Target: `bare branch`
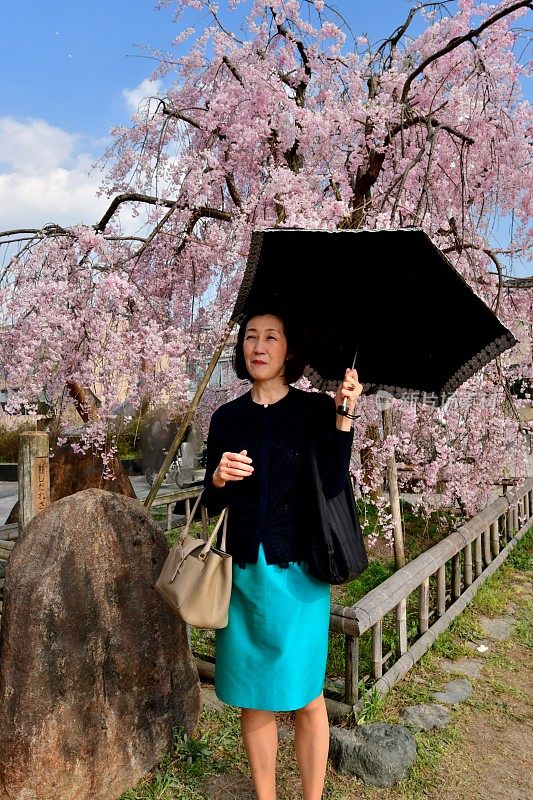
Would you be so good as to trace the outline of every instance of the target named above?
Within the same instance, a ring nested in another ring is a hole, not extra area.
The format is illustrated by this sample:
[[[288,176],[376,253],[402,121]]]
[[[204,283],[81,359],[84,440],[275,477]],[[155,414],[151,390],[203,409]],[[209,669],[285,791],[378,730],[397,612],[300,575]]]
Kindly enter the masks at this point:
[[[244,84],[243,79],[240,73],[236,67],[232,63],[225,54],[222,59],[223,62],[228,68],[232,74],[241,85],[242,87]]]
[[[105,228],[119,206],[125,202],[140,202],[155,205],[159,205],[171,208],[175,206],[176,201],[172,200],[167,200],[136,192],[131,192],[118,195],[113,199],[109,207],[100,221],[93,228],[98,232],[103,232]]]
[[[441,124],[436,118],[432,116],[415,115],[410,117],[404,122],[393,126],[384,141],[384,146],[388,146],[396,135],[403,130],[418,124],[430,125],[435,128],[445,130],[452,135],[470,145],[474,145],[474,139],[453,127],[445,123]]]
[[[0,232],[0,238],[8,237],[17,235],[32,234],[37,237],[41,237],[61,235],[72,235],[64,228],[54,223],[50,223],[38,229],[32,229],[26,228],[9,230]]]
[[[160,98],[160,104],[162,107],[163,115],[171,117],[177,119],[186,123],[197,129],[201,129],[201,125],[180,110],[174,108],[167,103],[168,102]],[[205,110],[203,109],[194,109],[197,110]]]
[[[226,184],[231,198],[237,207],[241,208],[244,205],[241,197],[236,187],[234,177],[232,173],[229,173],[226,177]]]

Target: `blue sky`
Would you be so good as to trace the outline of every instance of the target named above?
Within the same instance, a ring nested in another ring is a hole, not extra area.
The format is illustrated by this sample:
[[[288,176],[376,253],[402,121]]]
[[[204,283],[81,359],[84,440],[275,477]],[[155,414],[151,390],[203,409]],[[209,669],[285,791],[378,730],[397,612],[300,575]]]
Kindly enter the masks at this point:
[[[94,172],[88,177],[92,164],[103,152],[112,126],[126,123],[143,94],[142,82],[148,78],[154,64],[145,48],[168,49],[171,41],[188,22],[187,18],[178,25],[172,21],[173,7],[157,10],[152,0],[3,0],[0,19],[0,231],[10,227],[37,226],[53,221],[65,224],[96,221],[107,204],[107,199],[95,197],[101,177]],[[383,38],[405,19],[410,7],[408,0],[337,0],[337,5],[356,35],[367,33],[372,42]],[[417,22],[412,29],[414,34],[421,30],[422,22]]]

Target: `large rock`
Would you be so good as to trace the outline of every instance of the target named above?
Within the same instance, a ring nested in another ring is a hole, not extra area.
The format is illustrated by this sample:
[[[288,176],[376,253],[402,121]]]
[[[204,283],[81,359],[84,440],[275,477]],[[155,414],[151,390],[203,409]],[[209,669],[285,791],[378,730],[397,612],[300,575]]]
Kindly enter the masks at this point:
[[[197,724],[200,702],[198,675],[188,648],[185,626],[177,620],[153,587],[168,551],[164,537],[139,501],[97,489],[89,489],[58,501],[35,517],[21,533],[7,566],[3,619],[0,634],[0,797],[18,800],[116,800],[125,789],[132,786],[162,758],[171,743],[173,725],[192,733]]]
[[[375,723],[361,726],[351,730],[335,727],[330,728],[330,756],[333,766],[339,773],[355,775],[368,785],[385,788],[392,786],[407,776],[408,770],[416,760],[416,742],[412,733],[402,726],[383,723]]]
[[[72,445],[68,442],[54,449],[49,462],[50,466],[50,498],[52,502],[88,488],[97,488],[134,498],[135,492],[123,465],[116,455],[111,459],[109,466],[115,476],[114,480],[102,479],[104,468],[100,455],[91,451],[84,453],[73,452]],[[8,516],[5,524],[18,522],[19,516],[19,502],[17,501]]]

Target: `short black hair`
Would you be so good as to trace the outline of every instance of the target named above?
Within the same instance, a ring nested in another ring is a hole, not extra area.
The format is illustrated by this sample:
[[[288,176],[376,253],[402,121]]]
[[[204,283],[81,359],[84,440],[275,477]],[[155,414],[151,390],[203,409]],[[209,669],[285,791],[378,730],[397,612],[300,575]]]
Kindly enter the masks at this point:
[[[258,305],[247,312],[240,325],[233,354],[233,367],[239,379],[253,381],[246,366],[243,347],[246,328],[249,321],[256,316],[272,315],[282,320],[285,337],[287,341],[287,350],[288,356],[285,366],[284,376],[288,384],[294,383],[302,377],[306,363],[303,329],[294,315],[289,313],[287,309],[274,303],[268,304]]]

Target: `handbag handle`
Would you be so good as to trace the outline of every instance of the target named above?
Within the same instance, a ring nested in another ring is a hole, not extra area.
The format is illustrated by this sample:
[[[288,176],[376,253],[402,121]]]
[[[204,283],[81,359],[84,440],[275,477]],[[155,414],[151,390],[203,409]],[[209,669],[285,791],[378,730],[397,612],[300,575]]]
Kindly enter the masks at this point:
[[[221,548],[225,553],[226,547],[227,521],[227,514],[228,510],[226,507],[221,513],[219,518],[211,534],[207,540],[204,547],[198,557],[204,559],[211,548],[213,543],[222,523],[224,523],[223,532],[221,543]],[[187,536],[193,519],[202,497],[203,493],[200,493],[195,502],[188,520],[182,531],[180,538],[183,539]]]

